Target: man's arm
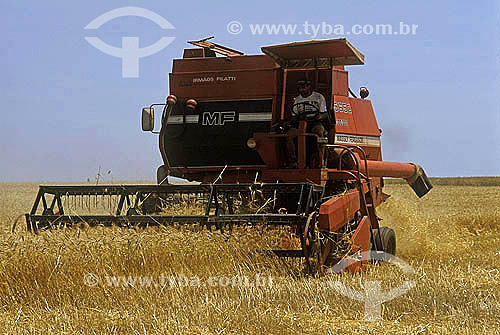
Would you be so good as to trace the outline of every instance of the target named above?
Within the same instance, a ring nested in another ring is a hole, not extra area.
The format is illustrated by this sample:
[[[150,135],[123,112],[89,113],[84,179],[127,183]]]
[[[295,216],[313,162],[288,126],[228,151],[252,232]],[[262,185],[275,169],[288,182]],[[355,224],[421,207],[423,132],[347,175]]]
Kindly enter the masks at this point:
[[[320,105],[320,111],[316,117],[315,119],[318,120],[322,120],[327,119],[328,115],[327,112],[326,101],[324,97],[321,93],[318,92]]]
[[[295,97],[293,101],[293,105],[294,105],[292,108],[291,113],[292,117],[297,117],[298,115],[298,106],[295,105],[297,102],[298,97]]]

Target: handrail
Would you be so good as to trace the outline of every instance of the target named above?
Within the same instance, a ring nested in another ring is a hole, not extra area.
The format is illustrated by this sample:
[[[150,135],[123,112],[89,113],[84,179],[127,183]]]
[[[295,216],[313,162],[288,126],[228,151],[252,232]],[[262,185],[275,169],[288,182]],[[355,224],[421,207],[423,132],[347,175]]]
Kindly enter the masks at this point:
[[[330,144],[326,144],[321,147],[327,149],[327,155],[323,154],[322,161],[321,163],[323,168],[325,168],[327,164],[327,158],[329,153],[331,149],[340,149],[342,150],[339,156],[339,170],[343,169],[342,168],[342,159],[345,153],[348,152],[352,159],[355,164],[356,170],[361,177],[362,175],[365,180],[369,181],[368,167],[366,155],[364,151],[361,147],[357,146],[349,146]],[[359,161],[355,155],[356,153],[353,151],[358,151],[361,157],[359,158],[364,161],[365,167],[365,175],[360,173]]]

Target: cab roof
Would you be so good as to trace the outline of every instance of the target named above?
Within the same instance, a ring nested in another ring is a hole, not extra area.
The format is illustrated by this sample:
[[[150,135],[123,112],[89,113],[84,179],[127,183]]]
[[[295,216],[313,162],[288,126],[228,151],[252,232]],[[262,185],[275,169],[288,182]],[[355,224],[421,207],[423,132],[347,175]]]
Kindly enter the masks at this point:
[[[338,39],[314,40],[267,46],[261,48],[263,53],[271,57],[283,68],[318,67],[324,67],[328,68],[337,65],[364,65],[364,55],[358,50],[345,38]]]

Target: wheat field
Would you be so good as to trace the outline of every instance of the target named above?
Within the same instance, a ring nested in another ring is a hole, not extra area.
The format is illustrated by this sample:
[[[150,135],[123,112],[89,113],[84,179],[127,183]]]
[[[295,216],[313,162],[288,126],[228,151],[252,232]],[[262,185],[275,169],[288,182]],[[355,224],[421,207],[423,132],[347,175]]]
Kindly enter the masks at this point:
[[[118,228],[79,228],[54,230],[35,235],[27,233],[23,219],[10,233],[17,216],[28,211],[36,195],[37,185],[28,183],[0,183],[0,329],[3,334],[500,334],[500,183],[478,181],[439,183],[424,199],[418,199],[406,184],[388,183],[384,190],[393,196],[376,210],[383,224],[394,228],[397,238],[397,255],[415,269],[416,274],[406,274],[391,264],[369,265],[365,273],[318,276],[307,275],[301,262],[272,258],[259,252],[267,232],[259,229],[235,232],[229,239],[216,232],[169,228],[152,228],[141,230]],[[382,280],[382,289],[387,290],[407,280],[415,281],[417,285],[405,294],[382,304],[382,321],[364,321],[364,305],[337,292],[329,283],[336,280],[351,288],[361,290],[365,280]],[[114,276],[150,276],[157,279],[162,275],[197,278],[203,283],[214,276],[254,278],[258,275],[272,280],[263,285],[231,285],[215,287],[204,285],[109,285],[105,279]],[[88,273],[98,280],[95,286],[87,285]]]

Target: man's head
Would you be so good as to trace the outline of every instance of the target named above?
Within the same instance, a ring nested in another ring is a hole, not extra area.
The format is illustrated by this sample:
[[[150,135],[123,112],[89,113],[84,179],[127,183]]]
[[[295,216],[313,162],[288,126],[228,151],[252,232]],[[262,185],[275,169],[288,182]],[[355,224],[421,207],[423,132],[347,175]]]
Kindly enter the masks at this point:
[[[297,82],[299,94],[304,98],[305,98],[311,95],[312,94],[312,90],[311,83],[309,80],[305,79],[301,80],[300,80]]]

